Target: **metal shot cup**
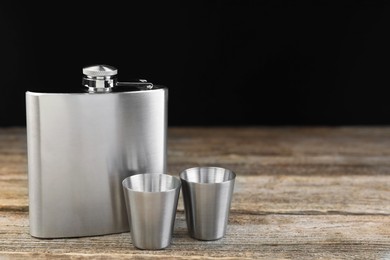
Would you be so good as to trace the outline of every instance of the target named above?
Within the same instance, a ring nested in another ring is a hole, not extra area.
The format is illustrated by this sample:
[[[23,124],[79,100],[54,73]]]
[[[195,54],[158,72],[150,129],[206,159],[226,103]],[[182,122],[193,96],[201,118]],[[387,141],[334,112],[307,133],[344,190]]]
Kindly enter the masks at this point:
[[[190,236],[196,239],[203,240],[216,240],[224,237],[228,221],[231,201],[233,193],[235,178],[235,173],[228,169],[216,167],[195,167],[183,171],[180,175],[182,183],[182,187],[187,226]]]
[[[133,246],[142,249],[162,249],[168,247],[171,242],[173,230],[181,184],[179,178],[164,174],[138,174],[126,178],[122,182],[126,204],[127,211]]]

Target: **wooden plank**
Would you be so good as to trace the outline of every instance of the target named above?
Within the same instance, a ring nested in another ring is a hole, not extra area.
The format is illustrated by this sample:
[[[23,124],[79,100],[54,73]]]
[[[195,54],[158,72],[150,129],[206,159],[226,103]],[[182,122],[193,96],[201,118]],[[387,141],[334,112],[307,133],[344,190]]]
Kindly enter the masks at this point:
[[[351,175],[347,177],[333,176],[312,176],[278,175],[274,176],[237,176],[234,195],[232,203],[232,210],[234,211],[251,214],[271,214],[275,213],[282,214],[331,214],[338,212],[341,214],[377,214],[390,215],[390,175],[376,175],[372,176],[366,175]],[[27,211],[28,207],[28,196],[27,181],[25,177],[24,179],[14,179],[0,180],[1,191],[0,198],[0,211]],[[182,199],[180,199],[178,208],[183,209]]]
[[[156,251],[138,250],[132,246],[130,234],[126,233],[96,237],[91,237],[72,239],[41,239],[31,238],[28,232],[27,214],[23,212],[18,213],[6,213],[0,219],[0,226],[7,227],[6,231],[2,230],[0,238],[0,255],[23,256],[28,256],[36,258],[44,258],[48,256],[66,257],[71,258],[78,257],[119,259],[126,256],[152,258],[167,259],[173,256],[180,259],[207,257],[228,257],[232,259],[242,257],[262,259],[277,258],[281,259],[292,258],[297,259],[316,258],[335,259],[340,258],[379,259],[389,257],[390,247],[389,241],[390,227],[390,220],[389,216],[323,215],[254,215],[232,214],[226,236],[220,240],[207,242],[195,240],[189,237],[186,230],[184,214],[180,211],[177,216],[172,244],[168,249]]]
[[[169,130],[170,144],[172,155],[187,156],[188,158],[205,155],[209,156],[232,155],[259,155],[271,157],[274,156],[291,156],[293,157],[307,155],[360,156],[366,157],[383,156],[390,156],[390,150],[388,149],[390,142],[390,127],[372,128],[360,128],[352,127],[338,128],[333,128],[174,128]]]

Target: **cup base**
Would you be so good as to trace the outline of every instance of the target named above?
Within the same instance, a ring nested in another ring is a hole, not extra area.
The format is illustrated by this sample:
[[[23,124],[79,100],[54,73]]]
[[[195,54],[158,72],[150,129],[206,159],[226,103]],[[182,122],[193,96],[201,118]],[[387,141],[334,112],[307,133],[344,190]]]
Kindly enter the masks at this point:
[[[134,247],[138,248],[136,249],[145,250],[163,250],[169,247],[169,245],[167,245],[163,247],[149,247],[151,248],[147,247],[141,247],[134,245]]]
[[[221,236],[213,237],[207,237],[197,236],[193,234],[190,234],[190,238],[191,237],[197,240],[204,241],[214,241],[219,240],[223,238],[224,238],[225,234]]]

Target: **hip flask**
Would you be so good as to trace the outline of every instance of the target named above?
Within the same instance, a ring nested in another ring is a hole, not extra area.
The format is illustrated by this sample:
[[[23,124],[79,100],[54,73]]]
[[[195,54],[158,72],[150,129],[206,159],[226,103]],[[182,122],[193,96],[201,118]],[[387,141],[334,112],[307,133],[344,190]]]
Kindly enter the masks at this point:
[[[117,68],[105,65],[97,65],[84,68],[83,73],[82,85],[76,88],[53,92],[42,90],[26,92],[27,137],[28,155],[29,208],[30,234],[35,237],[50,238],[89,236],[125,232],[129,230],[121,181],[130,175],[142,173],[165,173],[166,169],[167,101],[168,89],[143,80],[132,82],[117,82]]]

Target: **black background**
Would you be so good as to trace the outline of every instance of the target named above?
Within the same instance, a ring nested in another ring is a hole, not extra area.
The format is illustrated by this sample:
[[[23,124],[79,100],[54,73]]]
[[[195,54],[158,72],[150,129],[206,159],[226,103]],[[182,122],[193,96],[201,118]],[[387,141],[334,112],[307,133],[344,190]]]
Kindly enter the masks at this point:
[[[82,5],[53,1],[48,4],[35,1],[27,4],[17,3],[4,5],[0,7],[1,63],[0,126],[25,125],[24,92],[45,84],[59,89],[81,84],[81,67],[93,64],[108,64],[119,68],[119,80],[130,78],[145,78],[154,83],[166,85],[169,89],[169,125],[379,125],[390,124],[389,78],[390,64],[390,10],[384,2],[362,1],[315,1],[311,2],[279,1],[126,1],[86,2]]]

